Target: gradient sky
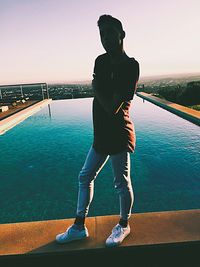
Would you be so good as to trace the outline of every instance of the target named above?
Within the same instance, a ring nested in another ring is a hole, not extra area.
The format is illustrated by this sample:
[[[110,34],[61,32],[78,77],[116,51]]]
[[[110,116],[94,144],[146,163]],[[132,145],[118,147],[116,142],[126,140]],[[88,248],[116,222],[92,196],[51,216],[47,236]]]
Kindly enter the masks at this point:
[[[199,35],[200,23],[199,15],[200,5],[200,0],[125,0],[121,1],[113,0],[42,0],[0,0],[0,84],[7,84],[33,82],[50,82],[91,80],[92,76],[95,57],[105,52],[101,44],[97,24],[98,17],[103,14],[109,14],[121,20],[126,34],[124,45],[125,50],[128,55],[137,59],[140,63],[141,77],[152,75],[200,72],[200,39]]]

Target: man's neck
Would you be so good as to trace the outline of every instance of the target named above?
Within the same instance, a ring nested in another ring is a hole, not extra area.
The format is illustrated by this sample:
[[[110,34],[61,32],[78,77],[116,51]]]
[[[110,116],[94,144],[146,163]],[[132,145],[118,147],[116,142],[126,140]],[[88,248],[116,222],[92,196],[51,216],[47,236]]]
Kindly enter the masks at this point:
[[[128,57],[125,52],[123,48],[122,49],[117,51],[112,51],[114,52],[107,54],[110,56],[111,64],[117,64],[123,61]]]

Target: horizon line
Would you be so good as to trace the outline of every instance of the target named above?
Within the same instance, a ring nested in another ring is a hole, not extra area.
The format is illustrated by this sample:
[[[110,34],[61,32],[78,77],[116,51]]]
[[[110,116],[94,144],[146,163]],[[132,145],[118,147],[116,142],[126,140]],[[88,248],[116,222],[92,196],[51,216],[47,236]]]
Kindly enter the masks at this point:
[[[56,84],[62,84],[66,83],[71,84],[83,83],[87,83],[87,84],[91,82],[93,80],[91,79],[81,79],[77,80],[57,80],[59,81],[54,80],[43,82],[39,82],[38,80],[35,82],[25,81],[20,83],[19,81],[18,81],[14,83],[4,83],[0,82],[0,86],[4,86],[8,85],[10,86],[18,84],[20,85],[25,84],[34,84],[39,83]],[[177,77],[181,76],[181,77],[185,75],[193,76],[200,75],[200,72],[184,72],[180,73],[176,73],[160,74],[144,75],[139,78],[139,81],[144,79],[161,78],[166,78]]]

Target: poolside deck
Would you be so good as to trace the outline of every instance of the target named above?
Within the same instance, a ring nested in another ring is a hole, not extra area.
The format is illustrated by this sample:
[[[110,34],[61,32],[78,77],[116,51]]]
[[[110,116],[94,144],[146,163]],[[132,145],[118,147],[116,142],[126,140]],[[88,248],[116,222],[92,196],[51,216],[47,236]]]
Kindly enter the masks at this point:
[[[144,92],[137,92],[136,95],[150,101],[151,102],[171,112],[200,126],[200,111],[195,110],[169,101],[160,98]]]
[[[15,113],[7,117],[0,120],[0,135],[3,134],[10,129],[27,118],[35,113],[48,104],[53,100],[51,99],[45,99],[43,100],[38,102],[38,101],[29,106],[24,106],[24,108],[22,108]]]
[[[0,106],[4,106],[4,105],[9,107],[9,109],[7,111],[3,112],[0,113],[0,121],[20,111],[21,110],[22,110],[40,101],[41,100],[29,100],[24,103],[20,102],[19,104],[18,102],[16,106],[12,106],[11,102],[2,103],[0,100]]]
[[[57,244],[55,240],[56,234],[65,231],[68,226],[71,225],[74,219],[67,219],[31,222],[4,224],[0,225],[0,234],[1,238],[0,253],[0,262],[9,263],[15,262],[15,264],[20,263],[20,266],[30,266],[30,263],[35,262],[36,266],[40,266],[48,260],[52,263],[62,259],[73,259],[75,264],[81,258],[85,260],[93,259],[100,261],[105,261],[105,257],[110,260],[125,263],[132,261],[136,263],[138,261],[142,265],[132,265],[135,266],[165,266],[165,261],[170,266],[185,266],[184,263],[190,264],[188,266],[195,266],[200,245],[200,210],[181,210],[179,211],[158,212],[138,213],[132,214],[130,221],[132,232],[124,241],[120,247],[114,248],[105,248],[105,240],[110,233],[112,228],[118,221],[118,215],[108,216],[89,217],[86,222],[90,235],[88,239],[80,241],[75,241],[69,244]],[[181,265],[178,264],[174,265],[174,260],[178,260]],[[149,265],[142,264],[148,259]],[[163,257],[166,258],[163,262]]]

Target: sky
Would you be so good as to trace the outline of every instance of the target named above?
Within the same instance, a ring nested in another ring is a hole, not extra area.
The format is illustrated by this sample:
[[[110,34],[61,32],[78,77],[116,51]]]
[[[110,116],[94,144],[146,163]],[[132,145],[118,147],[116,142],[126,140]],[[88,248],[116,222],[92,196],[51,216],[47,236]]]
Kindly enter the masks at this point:
[[[159,75],[200,72],[200,37],[199,33],[200,25],[199,15],[200,5],[200,0],[125,0],[121,1],[115,0],[12,0],[0,0],[0,84],[7,84],[41,82],[67,82],[92,80],[94,61],[98,55],[105,53],[100,41],[99,32],[97,21],[100,15],[108,14],[121,20],[126,34],[124,41],[124,49],[128,56],[136,58],[140,65],[140,77]]]

